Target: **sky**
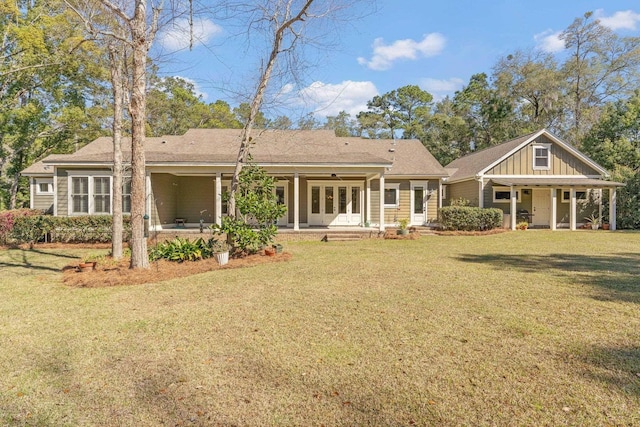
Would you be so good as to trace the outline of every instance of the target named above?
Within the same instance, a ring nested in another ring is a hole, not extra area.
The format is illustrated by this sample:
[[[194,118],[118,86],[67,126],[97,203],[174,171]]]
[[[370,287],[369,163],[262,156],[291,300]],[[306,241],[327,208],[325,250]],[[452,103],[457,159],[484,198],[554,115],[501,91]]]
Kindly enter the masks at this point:
[[[406,85],[417,85],[430,93],[438,100],[462,88],[473,74],[484,72],[490,75],[493,67],[499,59],[519,49],[537,49],[561,56],[564,46],[557,36],[575,20],[589,11],[606,26],[621,36],[640,36],[640,0],[543,0],[529,1],[513,0],[377,0],[373,8],[358,10],[359,18],[335,23],[327,31],[329,44],[320,49],[309,50],[305,57],[313,64],[301,72],[294,84],[275,82],[270,88],[282,102],[265,104],[265,113],[272,118],[283,113],[293,119],[312,112],[320,120],[344,110],[353,116],[366,109],[366,102],[374,97]],[[261,40],[234,35],[241,32],[230,23],[199,16],[194,23],[196,42],[191,50],[185,48],[188,44],[183,21],[161,30],[155,42],[157,51],[164,52],[159,63],[162,75],[181,77],[193,83],[206,102],[227,101],[234,107],[249,93],[259,70],[260,59],[265,50]]]

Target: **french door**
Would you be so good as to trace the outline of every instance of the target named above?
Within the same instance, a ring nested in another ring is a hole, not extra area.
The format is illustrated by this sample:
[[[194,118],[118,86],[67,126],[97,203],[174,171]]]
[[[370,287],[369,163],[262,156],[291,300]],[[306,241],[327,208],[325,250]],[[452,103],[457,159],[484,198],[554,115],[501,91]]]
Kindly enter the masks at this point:
[[[341,225],[360,225],[362,222],[362,195],[363,187],[362,183],[332,183],[314,182],[309,184],[309,225],[316,225],[330,226]]]

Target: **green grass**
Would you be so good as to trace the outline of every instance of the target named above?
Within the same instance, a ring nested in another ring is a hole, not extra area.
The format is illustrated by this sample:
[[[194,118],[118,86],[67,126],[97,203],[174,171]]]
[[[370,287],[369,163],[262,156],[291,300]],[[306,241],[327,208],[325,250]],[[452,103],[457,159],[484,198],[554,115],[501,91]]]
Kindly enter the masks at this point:
[[[266,426],[535,425],[640,425],[640,233],[526,231],[479,237],[425,237],[417,241],[303,242],[284,244],[294,259],[238,270],[220,270],[187,278],[148,285],[85,289],[64,287],[58,270],[82,251],[0,251],[0,425],[73,426],[77,425],[128,426],[183,425]]]

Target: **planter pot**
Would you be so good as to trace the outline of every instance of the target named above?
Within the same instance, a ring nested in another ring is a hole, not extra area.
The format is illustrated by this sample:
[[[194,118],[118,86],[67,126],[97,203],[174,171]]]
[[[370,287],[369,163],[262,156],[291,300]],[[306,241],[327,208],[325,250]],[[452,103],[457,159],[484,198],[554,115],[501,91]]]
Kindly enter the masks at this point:
[[[265,252],[265,255],[270,256],[275,256],[276,252],[277,251],[273,248],[266,248],[264,252]]]
[[[409,234],[409,230],[407,229],[398,229],[397,232],[398,235],[407,235]]]
[[[597,224],[591,224],[591,229],[593,230],[597,230],[599,227],[599,225]]]
[[[283,246],[280,244],[275,244],[271,246],[275,251],[275,253],[282,253],[283,249]]]
[[[602,224],[602,229],[604,230],[608,230],[610,229],[610,225],[608,224]]]
[[[228,263],[229,259],[229,253],[227,250],[226,252],[222,252],[216,253],[214,255],[219,265],[224,265]]]
[[[84,272],[91,271],[95,269],[97,263],[95,262],[80,262],[78,266],[79,271]]]

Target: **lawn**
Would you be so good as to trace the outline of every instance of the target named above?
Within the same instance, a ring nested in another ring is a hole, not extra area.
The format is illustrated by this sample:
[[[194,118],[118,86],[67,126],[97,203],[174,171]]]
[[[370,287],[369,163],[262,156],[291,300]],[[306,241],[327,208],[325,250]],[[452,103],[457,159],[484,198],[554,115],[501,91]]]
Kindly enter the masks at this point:
[[[640,233],[526,231],[474,237],[428,236],[416,241],[300,242],[284,244],[292,260],[240,269],[220,270],[154,284],[87,289],[64,286],[59,269],[88,250],[0,250],[0,425],[49,426],[133,426],[178,425],[260,426],[561,425],[640,425]]]

